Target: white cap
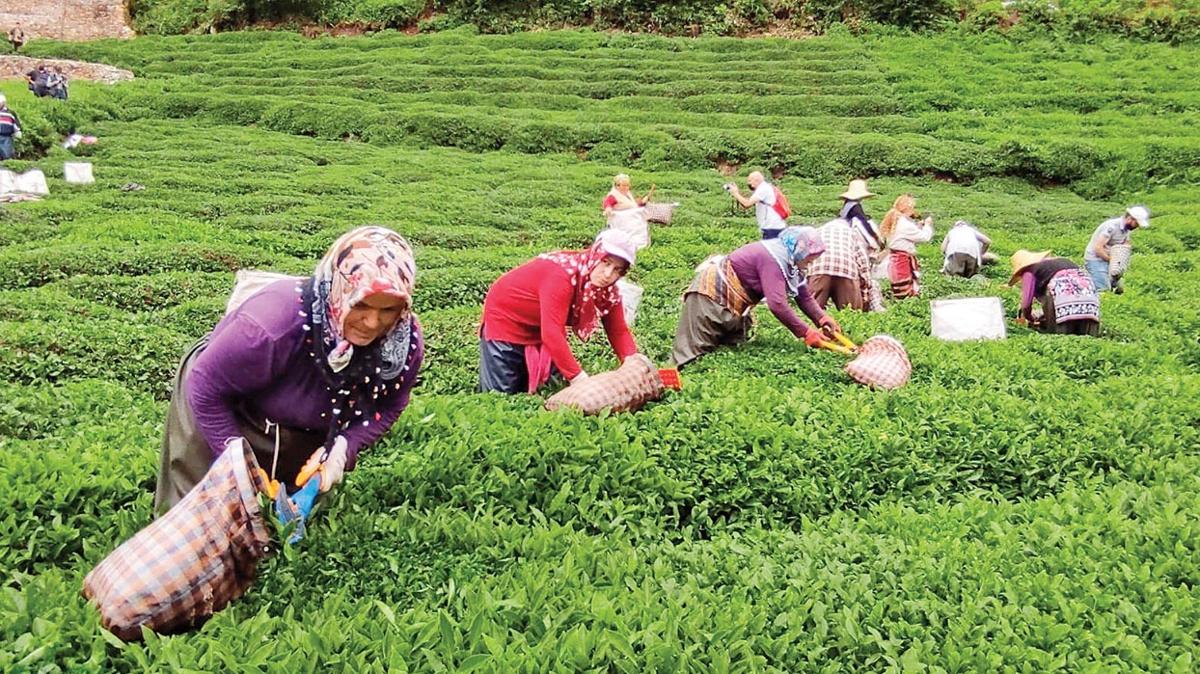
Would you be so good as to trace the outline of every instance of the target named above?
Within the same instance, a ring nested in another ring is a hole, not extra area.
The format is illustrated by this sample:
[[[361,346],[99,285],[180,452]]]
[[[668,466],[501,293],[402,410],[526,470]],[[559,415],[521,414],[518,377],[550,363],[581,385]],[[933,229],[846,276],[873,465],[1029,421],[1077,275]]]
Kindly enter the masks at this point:
[[[1126,214],[1135,219],[1141,228],[1148,228],[1151,214],[1147,207],[1139,205],[1130,207],[1126,210]]]
[[[620,230],[612,229],[603,230],[596,238],[595,245],[607,254],[625,260],[632,267],[635,263],[637,247],[629,234]]]

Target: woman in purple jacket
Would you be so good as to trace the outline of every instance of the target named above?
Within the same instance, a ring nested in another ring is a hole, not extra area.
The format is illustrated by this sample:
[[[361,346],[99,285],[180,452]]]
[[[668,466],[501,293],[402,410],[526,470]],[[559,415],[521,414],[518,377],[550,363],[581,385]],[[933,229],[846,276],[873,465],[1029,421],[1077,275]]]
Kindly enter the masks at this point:
[[[380,227],[361,227],[341,236],[319,263],[311,277],[276,281],[255,293],[227,315],[183,357],[166,420],[154,511],[164,513],[197,484],[231,439],[244,438],[252,447],[260,466],[285,484],[291,484],[307,460],[327,452],[320,491],[329,490],[353,466],[360,451],[380,439],[407,406],[423,357],[423,340],[417,318],[411,311],[415,266],[411,246],[394,231]]]
[[[777,238],[750,243],[725,256],[713,256],[702,263],[684,296],[684,304],[671,355],[672,363],[681,367],[719,346],[739,344],[747,340],[753,308],[763,299],[774,316],[808,346],[815,347],[823,338],[821,331],[809,327],[791,308],[788,298],[794,298],[797,304],[810,319],[831,335],[841,328],[811,297],[804,274],[805,267],[826,249],[815,228],[794,226],[783,229]]]

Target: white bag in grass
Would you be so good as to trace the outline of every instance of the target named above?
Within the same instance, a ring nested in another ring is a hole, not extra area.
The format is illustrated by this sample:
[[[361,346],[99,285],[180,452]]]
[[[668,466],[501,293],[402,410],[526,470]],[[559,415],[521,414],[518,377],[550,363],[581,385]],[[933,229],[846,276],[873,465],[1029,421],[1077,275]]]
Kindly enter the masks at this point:
[[[1001,300],[997,297],[978,297],[938,300],[931,302],[932,336],[947,341],[961,341],[985,339],[1006,339],[1006,328]]]
[[[63,162],[64,179],[69,183],[74,184],[91,184],[95,182],[93,174],[93,167],[91,163],[87,162]]]
[[[50,193],[44,173],[38,169],[31,169],[20,175],[8,170],[0,170],[0,195],[9,194],[30,194],[45,196]]]
[[[632,325],[636,317],[644,291],[643,287],[623,279],[617,280],[617,288],[622,300],[625,320],[627,324]]]

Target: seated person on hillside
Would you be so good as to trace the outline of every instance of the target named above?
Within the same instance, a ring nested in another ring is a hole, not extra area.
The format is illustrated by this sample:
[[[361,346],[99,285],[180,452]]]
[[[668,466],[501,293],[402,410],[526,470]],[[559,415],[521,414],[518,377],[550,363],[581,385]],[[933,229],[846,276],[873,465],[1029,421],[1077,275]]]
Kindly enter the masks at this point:
[[[635,262],[636,249],[633,240],[624,232],[610,229],[601,232],[592,246],[584,250],[546,253],[504,274],[492,284],[485,297],[480,335],[480,392],[496,391],[511,394],[536,392],[555,371],[574,385],[587,377],[573,353],[567,338],[568,327],[583,341],[587,341],[601,323],[615,354],[622,363],[639,349],[625,321],[623,302],[615,284]]]
[[[1041,332],[1098,336],[1100,328],[1099,297],[1089,277],[1073,262],[1065,258],[1053,257],[1049,251],[1035,253],[1027,250],[1018,250],[1011,259],[1013,273],[1008,285],[1022,284],[1018,322],[1036,326]],[[1040,318],[1034,315],[1032,306],[1036,297],[1043,308]]]
[[[52,70],[47,70],[46,83],[46,91],[49,96],[62,100],[67,100],[68,96],[68,81],[61,67],[56,67]]]
[[[653,184],[645,196],[638,198],[632,193],[630,176],[622,173],[613,178],[613,187],[602,202],[603,213],[609,227],[622,231],[632,237],[638,250],[645,247],[650,243],[647,221],[644,213],[636,210],[646,205],[656,188]]]
[[[830,335],[840,332],[840,327],[813,299],[805,279],[805,268],[825,251],[825,245],[814,228],[793,226],[783,229],[776,238],[749,243],[729,254],[710,257],[697,268],[693,281],[684,294],[682,311],[671,354],[671,361],[679,368],[723,345],[737,345],[747,340],[754,307],[765,299],[772,314],[809,347],[816,348],[824,338],[821,331],[807,325],[791,308],[788,298],[793,298],[806,315]]]
[[[255,292],[218,322],[215,328],[192,347],[178,368],[165,427],[154,511],[164,513],[197,484],[231,438],[243,438],[252,447],[259,466],[283,484],[293,484],[303,465],[327,452],[319,489],[323,492],[342,480],[344,471],[353,469],[360,451],[376,443],[391,427],[408,404],[424,355],[423,335],[411,305],[416,268],[410,245],[394,231],[374,226],[357,228],[339,238],[320,261],[311,277],[276,281]]]
[[[48,82],[49,72],[45,65],[40,65],[26,73],[26,78],[28,89],[37,97],[44,97],[49,95]]]
[[[983,263],[983,257],[991,243],[989,238],[967,221],[958,219],[945,236],[941,245],[944,258],[942,272],[951,276],[972,277],[979,273]]]

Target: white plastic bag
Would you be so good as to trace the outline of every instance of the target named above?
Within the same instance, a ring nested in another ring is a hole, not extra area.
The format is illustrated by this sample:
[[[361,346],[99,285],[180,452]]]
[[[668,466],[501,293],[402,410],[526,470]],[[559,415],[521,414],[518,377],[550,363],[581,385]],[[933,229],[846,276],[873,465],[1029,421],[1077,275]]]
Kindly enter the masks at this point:
[[[956,299],[934,300],[931,304],[932,335],[936,338],[948,341],[961,341],[983,339],[1006,339],[1006,329],[1001,300],[997,297],[977,297]]]
[[[622,231],[629,235],[638,250],[650,246],[650,240],[647,223],[645,209],[640,207],[630,209],[614,210],[608,219],[608,224],[610,228]]]
[[[248,299],[262,289],[275,282],[286,279],[298,280],[304,277],[298,277],[280,273],[245,269],[236,271],[235,278],[235,285],[227,302],[225,313],[230,314]]]
[[[638,308],[645,290],[642,287],[624,279],[617,280],[618,291],[621,297],[624,310],[624,316],[627,324],[632,325],[636,317]]]
[[[8,170],[0,170],[0,195],[13,193],[30,194],[45,196],[49,194],[48,186],[44,173],[38,169],[31,169],[20,175]]]
[[[63,168],[65,181],[72,184],[89,184],[94,183],[92,164],[87,162],[64,162]]]

